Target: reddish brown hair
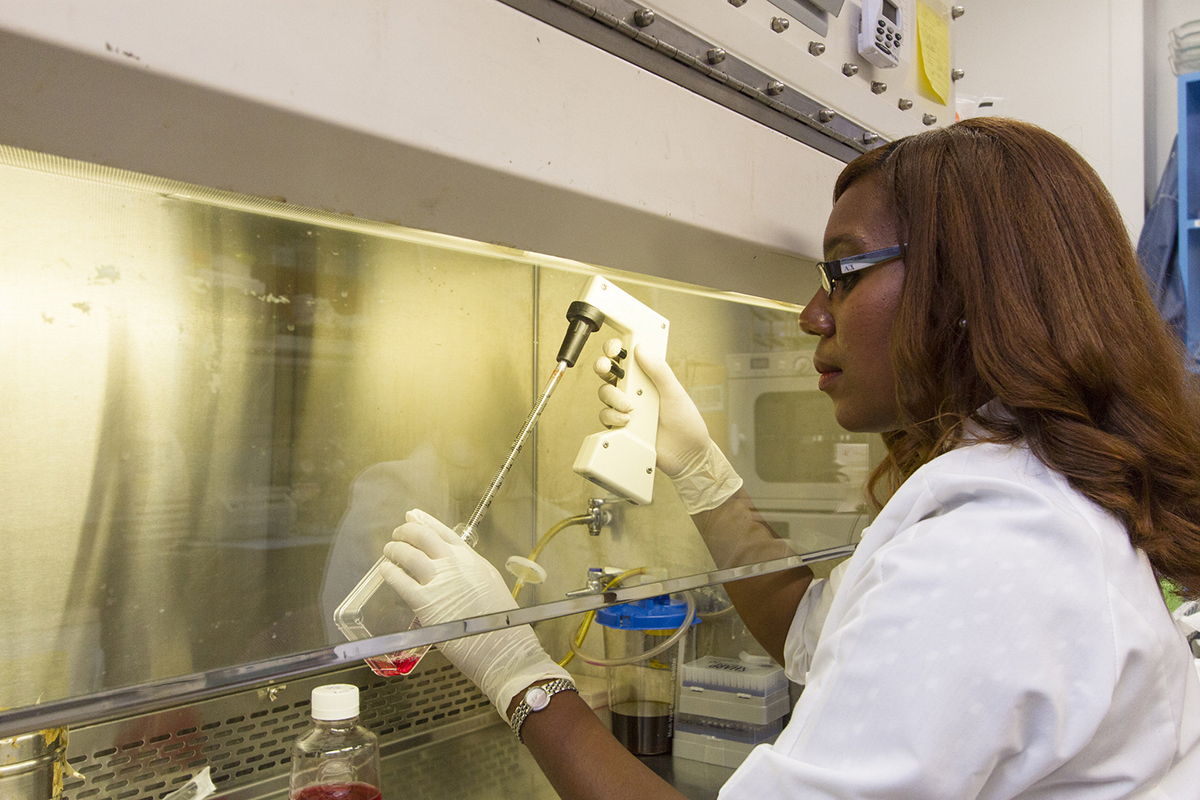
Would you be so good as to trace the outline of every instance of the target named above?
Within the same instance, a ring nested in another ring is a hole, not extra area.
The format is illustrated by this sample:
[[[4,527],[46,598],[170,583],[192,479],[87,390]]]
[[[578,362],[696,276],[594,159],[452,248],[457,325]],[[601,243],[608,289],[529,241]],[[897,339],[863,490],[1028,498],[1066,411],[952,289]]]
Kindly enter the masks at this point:
[[[981,425],[989,442],[1026,442],[1044,463],[1064,475],[1073,487],[1120,519],[1161,576],[1174,580],[1188,597],[1200,596],[1200,404],[1181,346],[1156,312],[1118,209],[1096,173],[1067,143],[1036,126],[1011,120],[981,117],[900,140],[860,156],[843,170],[835,189],[835,199],[864,176],[881,182],[907,246],[903,287],[890,343],[904,428],[884,435],[889,455],[869,479],[868,490],[876,504],[925,462],[961,442],[965,420]],[[992,416],[978,409],[993,398],[1003,404],[1003,412]]]

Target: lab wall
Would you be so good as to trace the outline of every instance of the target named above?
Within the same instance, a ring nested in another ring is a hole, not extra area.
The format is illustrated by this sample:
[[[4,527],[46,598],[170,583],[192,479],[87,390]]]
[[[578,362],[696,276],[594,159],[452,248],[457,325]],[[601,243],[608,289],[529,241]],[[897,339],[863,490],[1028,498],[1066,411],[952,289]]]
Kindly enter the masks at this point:
[[[956,84],[960,102],[972,98],[997,98],[1000,102],[988,112],[1036,123],[1068,141],[1088,160],[1114,196],[1132,238],[1136,240],[1144,217],[1143,0],[1057,0],[1049,3],[1036,0],[970,0],[961,4],[966,12],[955,22],[957,64],[965,74]]]

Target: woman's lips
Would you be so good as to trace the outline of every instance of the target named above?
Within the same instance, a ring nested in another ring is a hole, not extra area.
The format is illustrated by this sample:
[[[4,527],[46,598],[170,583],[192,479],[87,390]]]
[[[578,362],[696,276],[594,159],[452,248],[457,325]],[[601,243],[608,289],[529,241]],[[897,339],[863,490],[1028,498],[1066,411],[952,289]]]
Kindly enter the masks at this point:
[[[829,364],[823,362],[814,358],[814,367],[819,374],[819,381],[818,386],[821,391],[826,391],[837,379],[841,375],[841,370]]]

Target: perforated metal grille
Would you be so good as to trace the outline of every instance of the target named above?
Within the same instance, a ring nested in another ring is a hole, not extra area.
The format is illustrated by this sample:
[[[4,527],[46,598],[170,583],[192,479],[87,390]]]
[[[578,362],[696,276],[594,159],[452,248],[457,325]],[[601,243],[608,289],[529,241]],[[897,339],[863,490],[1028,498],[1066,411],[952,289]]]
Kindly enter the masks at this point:
[[[381,679],[364,669],[371,682],[367,686],[359,685],[363,692],[361,722],[380,736],[384,750],[389,742],[420,733],[429,727],[483,710],[490,711],[491,707],[486,698],[469,679],[450,664],[444,662],[414,676],[403,679]],[[424,668],[428,655],[421,663]]]
[[[365,667],[356,667],[263,689],[251,690],[208,700],[193,705],[71,730],[67,763],[81,775],[64,781],[63,800],[139,800],[164,797],[205,767],[210,767],[213,781],[221,794],[267,781],[285,780],[290,771],[290,745],[309,723],[310,692],[316,686],[336,681],[360,686],[361,723],[379,735],[383,752],[403,749],[405,740],[459,720],[492,713],[488,702],[475,686],[434,650],[422,662],[416,673],[405,678],[381,679]]]

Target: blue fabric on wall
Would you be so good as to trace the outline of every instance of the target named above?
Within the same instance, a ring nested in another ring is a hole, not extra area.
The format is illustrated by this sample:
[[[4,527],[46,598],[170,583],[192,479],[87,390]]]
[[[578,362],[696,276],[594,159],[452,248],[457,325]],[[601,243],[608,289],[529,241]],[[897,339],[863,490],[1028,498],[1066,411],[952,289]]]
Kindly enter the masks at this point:
[[[1178,243],[1178,173],[1177,150],[1178,140],[1176,136],[1153,202],[1146,216],[1137,246],[1137,254],[1142,264],[1150,291],[1160,314],[1185,342],[1187,337],[1187,315],[1186,298],[1179,264]]]

